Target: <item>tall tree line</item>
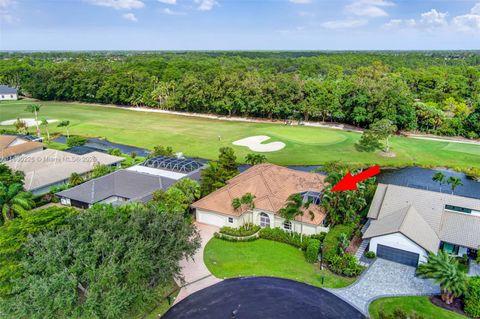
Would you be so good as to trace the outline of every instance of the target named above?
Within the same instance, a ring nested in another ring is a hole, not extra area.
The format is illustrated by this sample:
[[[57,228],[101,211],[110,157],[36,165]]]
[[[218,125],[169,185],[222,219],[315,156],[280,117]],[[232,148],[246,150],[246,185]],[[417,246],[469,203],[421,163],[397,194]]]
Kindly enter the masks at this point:
[[[480,54],[473,52],[418,52],[406,53],[384,52],[347,52],[333,53],[311,52],[202,52],[180,53],[130,52],[56,53],[0,53],[0,83],[17,87],[22,94],[44,100],[80,101],[152,107],[181,111],[221,114],[231,116],[250,116],[277,119],[293,119],[331,121],[366,127],[378,120],[388,119],[401,130],[415,130],[444,135],[461,135],[473,138],[480,137]]]

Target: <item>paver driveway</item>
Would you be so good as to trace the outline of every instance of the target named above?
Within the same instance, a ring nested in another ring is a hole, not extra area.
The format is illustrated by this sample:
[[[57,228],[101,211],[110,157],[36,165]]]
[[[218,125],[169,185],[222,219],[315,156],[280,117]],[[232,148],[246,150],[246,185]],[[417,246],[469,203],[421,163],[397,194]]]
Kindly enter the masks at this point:
[[[377,259],[364,274],[360,277],[358,281],[352,285],[345,288],[337,289],[326,289],[353,305],[368,317],[368,306],[374,300],[382,297],[395,296],[426,295],[440,294],[440,287],[430,280],[422,279],[415,277],[415,268],[382,259]]]
[[[193,293],[197,291],[210,286],[221,281],[221,279],[216,278],[210,273],[203,260],[204,249],[209,240],[213,237],[214,233],[220,229],[217,227],[199,223],[195,223],[201,237],[201,246],[192,259],[187,260],[185,259],[180,262],[180,266],[182,267],[182,274],[185,280],[183,284],[177,281],[177,284],[182,287],[174,303],[176,303]]]

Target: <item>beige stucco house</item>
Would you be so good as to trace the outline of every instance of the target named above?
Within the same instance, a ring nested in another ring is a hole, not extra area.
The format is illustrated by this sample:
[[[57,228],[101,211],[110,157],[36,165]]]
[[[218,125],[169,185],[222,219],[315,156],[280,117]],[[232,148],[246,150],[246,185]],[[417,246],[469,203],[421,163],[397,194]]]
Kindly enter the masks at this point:
[[[303,172],[271,164],[261,164],[254,166],[227,182],[227,185],[192,204],[195,211],[196,218],[198,222],[221,227],[225,226],[238,227],[248,223],[253,223],[262,227],[278,227],[287,231],[293,231],[305,234],[316,234],[322,232],[328,232],[329,229],[326,224],[326,214],[320,206],[321,194],[324,188],[324,176],[314,173]],[[301,194],[305,201],[310,201],[311,205],[304,212],[303,216],[298,216],[292,221],[287,221],[279,215],[279,210],[286,205],[288,197],[293,194]],[[233,199],[243,197],[247,192],[255,196],[253,209],[246,208],[234,209],[232,205]]]

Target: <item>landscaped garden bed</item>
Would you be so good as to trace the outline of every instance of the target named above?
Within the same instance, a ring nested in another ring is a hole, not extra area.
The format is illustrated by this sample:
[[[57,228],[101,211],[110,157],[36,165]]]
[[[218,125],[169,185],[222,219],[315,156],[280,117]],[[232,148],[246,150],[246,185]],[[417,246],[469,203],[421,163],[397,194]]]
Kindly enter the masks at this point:
[[[245,276],[270,276],[290,279],[321,287],[325,287],[338,288],[347,286],[353,282],[356,278],[348,278],[336,275],[325,269],[321,271],[318,264],[312,264],[307,262],[302,250],[287,244],[263,239],[247,242],[230,242],[216,238],[212,238],[205,247],[204,256],[204,261],[210,271],[215,276],[219,278],[229,278]]]
[[[452,311],[441,308],[433,304],[428,296],[408,296],[406,297],[393,297],[378,299],[372,302],[369,308],[370,315],[372,319],[395,318],[395,311],[400,311],[408,316],[412,317],[414,313],[421,316],[425,319],[466,319],[467,317]]]

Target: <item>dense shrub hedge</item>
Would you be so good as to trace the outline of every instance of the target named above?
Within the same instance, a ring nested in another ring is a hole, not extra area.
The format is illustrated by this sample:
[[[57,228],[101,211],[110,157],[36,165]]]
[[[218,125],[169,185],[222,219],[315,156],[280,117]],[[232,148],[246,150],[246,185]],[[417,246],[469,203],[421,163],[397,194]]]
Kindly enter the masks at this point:
[[[467,292],[465,298],[465,304],[464,309],[467,314],[471,317],[477,318],[480,317],[480,277],[474,277],[469,280],[467,288]]]
[[[337,256],[337,250],[339,242],[338,238],[339,238],[340,234],[345,233],[350,240],[355,230],[356,224],[348,224],[346,225],[337,225],[331,228],[329,232],[326,235],[324,240],[323,255],[324,260],[329,264],[333,260],[334,256]]]
[[[261,238],[271,240],[288,244],[306,251],[309,239],[309,236],[303,236],[302,240],[300,233],[291,232],[287,232],[279,228],[262,228],[259,234]]]
[[[318,255],[320,248],[321,242],[317,239],[309,239],[307,247],[305,254],[306,260],[310,263],[315,263],[318,259]]]
[[[216,232],[214,233],[214,237],[220,239],[232,242],[245,242],[254,241],[258,239],[260,237],[256,236],[252,236],[232,237],[232,236]]]
[[[253,235],[254,234],[260,230],[260,226],[252,224],[246,224],[238,228],[229,227],[227,226],[223,227],[220,229],[220,233],[232,236],[236,236],[240,237]]]
[[[360,274],[363,268],[358,263],[356,257],[350,254],[346,254],[342,256],[338,255],[333,255],[329,263],[329,267],[331,271],[337,274],[340,274],[345,276],[352,277],[356,276]]]

